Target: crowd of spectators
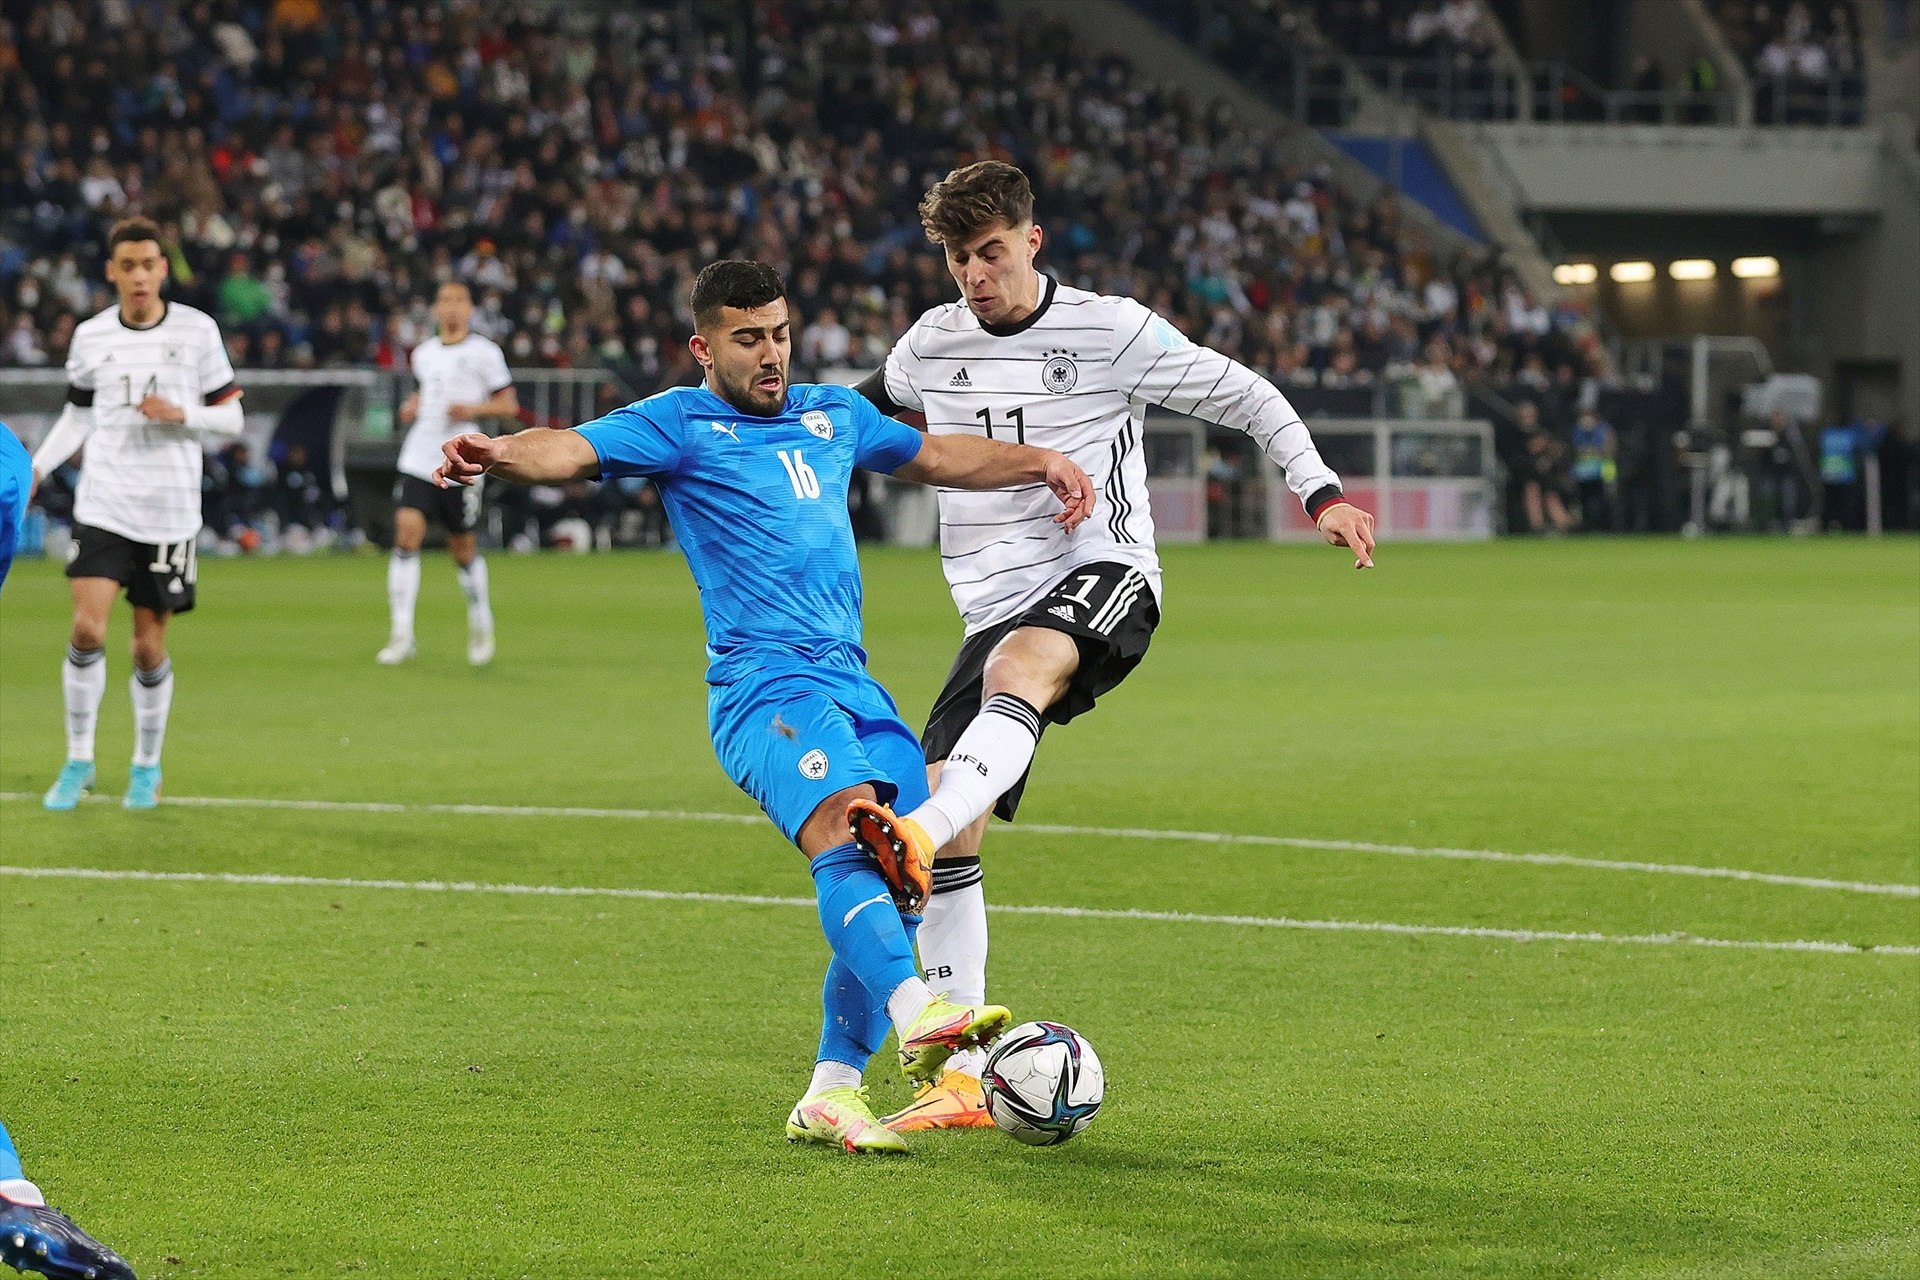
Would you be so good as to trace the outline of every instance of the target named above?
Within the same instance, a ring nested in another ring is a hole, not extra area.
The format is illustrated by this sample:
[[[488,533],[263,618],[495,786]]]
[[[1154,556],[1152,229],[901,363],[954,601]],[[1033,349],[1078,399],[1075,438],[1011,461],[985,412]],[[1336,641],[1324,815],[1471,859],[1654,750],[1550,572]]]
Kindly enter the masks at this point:
[[[922,241],[913,209],[923,188],[953,165],[993,154],[1025,165],[1037,183],[1051,269],[1075,284],[1138,296],[1186,330],[1291,386],[1353,386],[1394,377],[1444,406],[1463,377],[1512,374],[1533,353],[1583,366],[1591,341],[1580,315],[1549,313],[1494,261],[1439,254],[1389,196],[1364,204],[1321,173],[1283,162],[1272,138],[1242,131],[1224,111],[1165,92],[1119,60],[1077,52],[1063,27],[1001,14],[992,3],[888,6],[845,0],[761,0],[741,32],[688,28],[689,10],[536,10],[537,19],[481,4],[378,0],[332,6],[283,0],[269,8],[230,0],[50,0],[14,18],[0,62],[0,152],[14,158],[0,185],[0,330],[8,363],[57,363],[76,319],[107,303],[95,248],[106,223],[135,208],[162,219],[173,267],[172,293],[218,315],[240,366],[398,365],[431,327],[425,306],[435,281],[456,276],[476,287],[475,328],[503,343],[514,365],[617,365],[638,391],[692,378],[684,297],[693,270],[712,256],[754,255],[783,269],[799,317],[801,370],[874,364],[920,310],[953,294],[939,258]]]
[[[1755,120],[1760,123],[1805,124],[1857,124],[1863,119],[1865,90],[1860,42],[1850,0],[1828,0],[1824,5],[1811,5],[1804,0],[1721,0],[1714,12],[1731,46],[1750,68],[1755,83]]]

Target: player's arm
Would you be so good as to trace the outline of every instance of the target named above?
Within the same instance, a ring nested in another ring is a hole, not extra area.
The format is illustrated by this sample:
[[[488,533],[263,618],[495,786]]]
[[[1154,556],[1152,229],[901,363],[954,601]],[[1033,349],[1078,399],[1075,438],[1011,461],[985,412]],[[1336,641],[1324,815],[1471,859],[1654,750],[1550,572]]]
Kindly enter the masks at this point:
[[[490,418],[512,418],[518,416],[519,406],[515,388],[510,384],[493,392],[486,401],[471,404],[463,403],[449,405],[447,411],[449,419],[453,421],[477,421]]]
[[[888,369],[884,366],[875,370],[853,386],[853,390],[866,399],[883,415],[905,422],[917,429],[924,430],[926,421],[924,412],[916,406],[903,404],[896,400],[889,391],[887,383]]]
[[[398,409],[398,420],[401,425],[410,425],[417,419],[419,404],[420,394],[416,391],[404,399]]]
[[[921,326],[917,323],[896,341],[882,365],[853,386],[853,390],[869,402],[882,415],[902,421],[919,430],[925,430],[924,402],[918,390],[922,367],[915,349],[915,336]]]
[[[1062,502],[1064,508],[1054,521],[1072,530],[1092,513],[1096,500],[1092,481],[1076,463],[1057,451],[1032,446],[993,441],[978,436],[924,434],[917,454],[893,470],[893,476],[916,483],[972,490],[993,490],[1044,482]]]
[[[46,476],[61,465],[79,449],[94,427],[92,392],[70,387],[69,399],[60,416],[33,454],[31,463],[32,475],[30,494]]]
[[[241,404],[242,390],[230,384],[209,395],[206,404],[182,407],[156,394],[145,396],[138,406],[138,411],[150,421],[182,426],[188,429],[216,434],[238,436],[244,428],[244,412]]]
[[[1287,484],[1328,543],[1353,550],[1357,568],[1372,568],[1373,516],[1346,500],[1337,474],[1322,459],[1303,420],[1275,385],[1243,364],[1209,348],[1192,343],[1165,321],[1137,303],[1128,303],[1121,313],[1114,367],[1121,388],[1133,401],[1156,405],[1247,433],[1283,471]]]
[[[468,485],[481,475],[493,476],[521,485],[548,485],[598,477],[601,473],[601,460],[592,445],[576,429],[535,428],[499,437],[470,432],[454,437],[443,444],[444,463],[434,472],[434,482],[443,488],[453,485]]]
[[[33,454],[31,461],[30,495],[37,490],[38,483],[78,451],[94,427],[95,376],[90,356],[91,347],[84,334],[77,335],[70,348],[66,364],[68,387],[66,401],[61,414]]]

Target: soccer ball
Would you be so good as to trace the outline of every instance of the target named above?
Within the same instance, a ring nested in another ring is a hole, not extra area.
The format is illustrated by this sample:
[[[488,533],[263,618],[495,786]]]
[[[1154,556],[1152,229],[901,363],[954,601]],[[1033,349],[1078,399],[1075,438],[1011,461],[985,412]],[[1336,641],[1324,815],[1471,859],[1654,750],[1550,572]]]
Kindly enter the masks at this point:
[[[984,1066],[982,1079],[988,1112],[996,1125],[1022,1143],[1039,1146],[1062,1143],[1089,1126],[1104,1098],[1104,1069],[1092,1046],[1073,1029],[1054,1022],[1037,1021],[1020,1024],[1004,1034],[992,1050]]]

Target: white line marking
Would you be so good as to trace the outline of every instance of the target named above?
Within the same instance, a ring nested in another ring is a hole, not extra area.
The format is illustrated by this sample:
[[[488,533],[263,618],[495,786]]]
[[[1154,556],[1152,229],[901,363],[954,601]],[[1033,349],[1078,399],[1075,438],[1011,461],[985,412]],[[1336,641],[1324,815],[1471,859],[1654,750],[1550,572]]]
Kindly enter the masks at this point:
[[[1406,845],[1253,834],[1022,823],[1010,829],[1013,833],[1246,845],[1412,857],[1571,867],[1582,869],[1676,875],[1920,899],[1920,885],[1828,879],[1723,867],[1639,862],[1568,855]],[[711,822],[758,826],[766,820],[760,815],[677,810],[342,801],[256,798],[164,797],[163,807],[249,808],[368,813]],[[39,800],[33,793],[0,792],[0,802]],[[112,796],[89,795],[87,803],[114,803]]]
[[[1746,950],[1920,956],[1920,945],[1860,945],[1834,941],[1720,939],[1682,933],[1611,935],[1603,933],[1229,915],[1045,905],[994,905],[987,908],[994,913],[1090,919],[1489,939],[1522,942],[1575,942],[1650,945],[1680,945]],[[610,887],[538,885],[465,881],[336,878],[299,875],[186,872],[70,867],[24,867],[0,865],[0,875],[50,879],[203,883],[243,886],[282,886],[561,897],[588,897],[817,908],[813,898]]]

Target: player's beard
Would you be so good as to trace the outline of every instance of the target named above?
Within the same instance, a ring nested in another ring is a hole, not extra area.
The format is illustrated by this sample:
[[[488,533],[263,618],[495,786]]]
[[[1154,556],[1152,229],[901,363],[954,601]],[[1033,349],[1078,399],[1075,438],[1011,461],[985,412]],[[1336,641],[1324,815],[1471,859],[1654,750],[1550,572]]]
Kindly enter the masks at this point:
[[[778,415],[784,407],[788,386],[785,371],[763,366],[754,369],[749,376],[736,381],[721,373],[719,379],[722,398],[743,412],[757,417],[772,417]],[[781,380],[778,390],[770,394],[761,390],[756,383],[771,373],[777,373]]]

